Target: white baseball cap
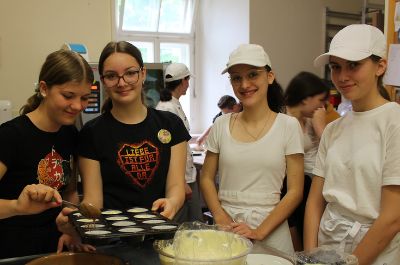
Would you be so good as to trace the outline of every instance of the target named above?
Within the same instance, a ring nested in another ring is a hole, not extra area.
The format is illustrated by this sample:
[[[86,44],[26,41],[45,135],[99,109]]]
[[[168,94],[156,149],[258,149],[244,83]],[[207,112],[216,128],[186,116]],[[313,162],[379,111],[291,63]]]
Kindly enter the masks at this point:
[[[384,34],[377,28],[373,26],[365,24],[354,24],[345,27],[337,33],[331,41],[329,51],[317,57],[314,61],[314,66],[322,66],[329,63],[329,56],[335,56],[350,61],[360,61],[372,55],[378,56],[382,58],[386,58],[386,40]]]
[[[170,82],[183,79],[188,76],[192,76],[191,72],[189,70],[185,64],[181,63],[172,63],[168,65],[165,72],[165,82]]]
[[[228,64],[227,62],[226,67],[221,74],[226,73],[229,69],[231,67],[235,65],[241,64],[245,64],[259,67],[263,67],[267,65],[271,68],[271,63],[270,59],[268,55],[265,51],[262,46],[255,44],[242,44],[237,48],[230,54]]]

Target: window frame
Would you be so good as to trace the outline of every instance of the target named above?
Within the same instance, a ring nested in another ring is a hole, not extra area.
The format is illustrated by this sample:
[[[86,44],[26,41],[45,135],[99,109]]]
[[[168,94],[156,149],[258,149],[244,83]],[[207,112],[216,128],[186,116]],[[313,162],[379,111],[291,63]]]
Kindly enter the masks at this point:
[[[188,44],[189,48],[189,64],[188,66],[192,74],[195,75],[195,31],[196,17],[198,5],[198,0],[193,0],[193,16],[191,25],[191,29],[189,33],[178,33],[154,32],[134,31],[122,30],[121,22],[123,18],[122,14],[125,0],[111,0],[112,35],[112,39],[117,41],[152,42],[154,47],[154,63],[160,63],[160,43],[181,43]],[[187,102],[187,107],[184,109],[187,116],[191,121],[191,112],[192,98],[196,97],[195,83],[193,79],[190,83],[190,89],[189,93],[190,97],[187,97],[183,100]],[[121,10],[117,10],[117,5],[118,1],[121,1]]]
[[[112,29],[113,39],[116,39],[117,36],[130,36],[134,35],[136,37],[156,37],[171,38],[175,38],[194,39],[195,35],[195,24],[197,16],[198,0],[187,0],[189,1],[193,1],[193,12],[192,21],[189,33],[181,33],[159,32],[158,31],[152,32],[142,31],[122,30],[122,26],[121,23],[123,19],[123,15],[120,14],[123,13],[124,4],[125,0],[113,0],[111,1],[112,7],[111,9],[112,13],[111,15],[112,19]],[[121,10],[117,10],[117,1],[121,1]],[[117,11],[119,13],[116,15]]]

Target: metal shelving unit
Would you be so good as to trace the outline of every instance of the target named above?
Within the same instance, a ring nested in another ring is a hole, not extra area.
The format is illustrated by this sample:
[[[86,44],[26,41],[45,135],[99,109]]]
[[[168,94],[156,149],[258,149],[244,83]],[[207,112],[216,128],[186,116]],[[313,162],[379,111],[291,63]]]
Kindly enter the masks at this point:
[[[357,23],[361,23],[362,19],[362,15],[360,11],[360,13],[350,13],[344,12],[334,11],[326,7],[325,12],[325,51],[329,51],[329,46],[332,39],[336,33],[348,25]],[[325,79],[330,81],[330,70],[328,66],[325,66],[325,70],[324,77]]]

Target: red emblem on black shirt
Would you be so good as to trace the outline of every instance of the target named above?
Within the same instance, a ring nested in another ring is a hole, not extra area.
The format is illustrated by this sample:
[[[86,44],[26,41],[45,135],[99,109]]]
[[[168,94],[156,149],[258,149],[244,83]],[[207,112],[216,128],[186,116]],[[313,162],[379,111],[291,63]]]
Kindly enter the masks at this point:
[[[159,155],[158,148],[148,141],[145,141],[139,144],[124,144],[118,152],[117,162],[124,173],[129,176],[132,182],[139,187],[144,188],[151,182],[154,176],[155,172],[158,167],[158,157]]]
[[[45,156],[45,158],[40,160],[37,168],[37,172],[39,183],[44,184],[58,190],[69,182],[70,165],[69,161],[64,160],[59,153],[57,153],[53,147],[51,152]]]

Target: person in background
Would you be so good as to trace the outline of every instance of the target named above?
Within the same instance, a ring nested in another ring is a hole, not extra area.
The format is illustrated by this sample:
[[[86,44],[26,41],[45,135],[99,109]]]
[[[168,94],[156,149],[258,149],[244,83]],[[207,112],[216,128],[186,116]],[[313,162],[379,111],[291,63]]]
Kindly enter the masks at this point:
[[[241,111],[242,107],[241,108],[241,104],[237,103],[236,99],[233,97],[229,95],[223,95],[219,100],[217,104],[221,111],[213,118],[212,123],[214,123],[217,118],[222,115],[225,114],[229,113],[234,112],[236,113]],[[196,140],[196,150],[200,150],[204,149],[202,147],[209,133],[212,126],[212,125],[206,129]]]
[[[291,231],[293,243],[296,251],[300,251],[304,248],[302,246],[303,230],[303,225],[305,205],[311,184],[312,172],[314,166],[320,138],[326,125],[326,114],[324,106],[329,96],[329,88],[319,77],[312,73],[308,72],[301,72],[291,79],[285,91],[286,113],[291,116],[295,117],[299,122],[303,132],[304,148],[304,183],[303,200],[288,220]],[[281,195],[286,194],[286,184]]]
[[[206,141],[206,155],[200,179],[202,193],[207,205],[213,216],[216,224],[232,226],[234,232],[253,240],[258,244],[273,247],[290,254],[294,251],[287,220],[301,201],[303,192],[303,145],[301,128],[298,121],[294,118],[281,113],[284,101],[281,86],[276,82],[269,57],[261,46],[254,44],[242,44],[231,53],[226,68],[222,73],[229,72],[230,80],[234,93],[244,107],[242,112],[223,115],[216,120]],[[281,200],[280,195],[283,182],[286,172],[288,180],[288,192]],[[220,178],[219,191],[217,192],[214,180],[217,170]]]
[[[241,111],[242,107],[241,108],[241,104],[237,103],[236,99],[233,97],[229,95],[225,95],[221,97],[217,104],[221,111],[213,118],[212,122],[214,123],[217,118],[222,115],[225,114],[229,113],[234,112],[236,113]]]
[[[144,105],[142,97],[143,84],[146,76],[146,69],[139,49],[127,41],[109,42],[104,48],[100,56],[98,67],[102,82],[108,95],[101,115],[85,124],[79,134],[79,168],[83,186],[83,202],[92,203],[96,208],[119,209],[126,209],[136,206],[144,207],[160,213],[169,219],[173,219],[184,203],[185,195],[184,182],[187,141],[191,138],[181,119],[174,114],[149,108]],[[73,209],[66,209],[57,217],[57,223],[60,230],[66,232],[72,231],[67,216]],[[151,261],[143,261],[137,260],[137,264],[147,264]],[[134,250],[128,249],[129,255],[133,255]]]
[[[173,63],[168,65],[165,72],[165,89],[162,89],[160,95],[160,100],[156,107],[159,110],[168,111],[177,115],[183,122],[188,132],[190,132],[189,122],[185,114],[179,101],[179,97],[186,95],[186,92],[189,87],[189,81],[191,74],[186,65],[181,63]],[[185,188],[185,192],[186,198],[184,206],[175,221],[181,222],[188,221],[203,221],[200,193],[196,179],[197,172],[193,162],[192,152],[188,143],[187,145],[186,160],[186,168],[185,179],[186,183]]]
[[[58,191],[48,186],[41,184],[33,184],[25,186],[17,199],[6,200],[0,199],[0,219],[8,218],[13,216],[22,215],[38,214],[48,209],[55,207],[59,207],[62,202],[61,196]]]
[[[48,55],[41,69],[35,93],[21,109],[21,115],[5,123],[0,126],[0,198],[7,200],[14,200],[18,198],[26,186],[32,184],[43,184],[59,191],[64,198],[72,202],[77,202],[75,159],[78,136],[78,132],[74,124],[76,117],[87,107],[90,94],[90,89],[94,79],[92,70],[87,62],[77,53],[63,50],[59,50]],[[57,244],[61,235],[56,226],[55,220],[61,208],[51,208],[41,213],[23,216],[14,216],[0,220],[0,258],[6,258],[53,252],[57,250]],[[60,240],[61,242],[69,236],[64,235]]]
[[[351,253],[357,257],[360,265],[398,264],[400,260],[400,142],[400,106],[384,98],[380,92],[382,79],[387,67],[386,54],[386,39],[382,32],[375,27],[364,24],[354,24],[344,28],[334,36],[328,52],[317,57],[314,62],[317,67],[328,63],[331,70],[331,79],[338,90],[344,97],[351,101],[352,109],[343,117],[330,123],[325,129],[321,139],[315,166],[313,171],[314,175],[306,207],[305,219],[304,244],[306,250],[321,246],[329,246],[346,253]]]

